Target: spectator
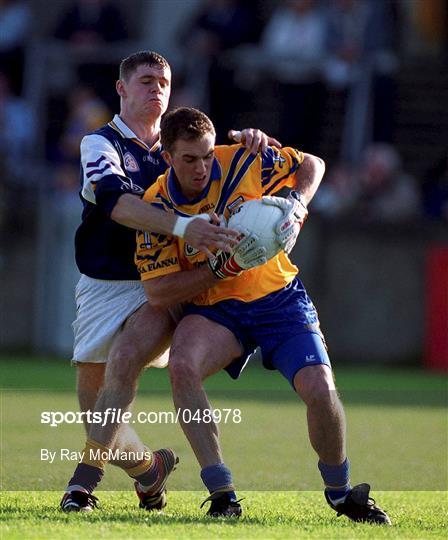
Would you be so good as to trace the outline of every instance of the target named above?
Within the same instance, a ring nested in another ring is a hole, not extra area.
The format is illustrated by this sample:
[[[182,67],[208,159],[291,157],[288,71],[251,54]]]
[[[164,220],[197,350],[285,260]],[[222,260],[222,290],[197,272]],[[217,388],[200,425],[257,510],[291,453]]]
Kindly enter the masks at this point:
[[[79,188],[79,168],[80,146],[81,139],[87,134],[98,128],[107,122],[110,117],[110,112],[104,103],[95,93],[92,89],[86,86],[80,85],[71,92],[69,99],[69,112],[66,125],[60,140],[59,140],[57,152],[59,161],[59,165],[56,177],[56,187],[61,191],[71,191],[76,192]]]
[[[360,191],[357,210],[362,220],[393,223],[402,222],[417,217],[420,213],[420,198],[415,178],[407,174],[403,169],[402,161],[397,151],[390,144],[378,143],[368,147],[364,154],[360,175]]]
[[[54,35],[57,39],[65,40],[76,46],[94,45],[113,42],[123,40],[128,37],[125,21],[121,12],[114,4],[106,0],[76,0],[62,15],[55,28]]]
[[[262,35],[260,52],[264,59],[265,68],[276,86],[276,94],[280,111],[280,122],[279,131],[285,141],[289,144],[298,146],[308,152],[318,153],[319,130],[324,97],[321,76],[321,67],[325,53],[325,19],[315,0],[286,0],[277,6]]]
[[[250,5],[242,0],[204,0],[197,14],[189,25],[183,30],[180,36],[180,43],[186,51],[187,62],[185,68],[185,77],[183,94],[190,94],[189,104],[197,106],[209,111],[214,120],[219,138],[227,133],[228,126],[235,122],[234,118],[238,113],[238,107],[245,109],[244,94],[239,93],[233,82],[233,69],[226,62],[225,53],[243,43],[256,41],[259,35],[260,23],[257,19],[258,12],[251,9]]]
[[[82,138],[88,133],[98,128],[107,122],[110,117],[110,112],[106,106],[90,87],[82,85],[78,85],[71,93],[69,97],[69,115],[66,127],[61,140],[61,149],[63,157],[67,160],[75,162],[78,167],[79,161],[80,143]]]
[[[356,203],[359,194],[356,188],[356,173],[355,168],[344,162],[341,161],[326,173],[326,181],[322,183],[312,202],[311,209],[329,218],[343,217],[351,211]]]
[[[372,141],[392,142],[393,132],[394,84],[393,76],[396,60],[393,50],[393,32],[392,23],[394,19],[392,3],[381,0],[335,0],[329,4],[328,15],[327,49],[329,57],[326,63],[325,74],[330,88],[348,91],[344,129],[342,157],[355,163],[359,158],[364,147]]]
[[[97,93],[112,107],[116,105],[116,95],[110,91],[115,81],[115,63],[106,63],[102,60],[96,60],[95,55],[96,48],[126,40],[128,35],[126,16],[117,5],[107,0],[76,0],[62,15],[55,28],[53,34],[55,38],[68,42],[74,49],[80,53],[78,66],[77,80],[94,88]]]
[[[6,177],[9,182],[31,183],[33,178],[27,169],[31,151],[36,132],[36,125],[34,116],[26,101],[21,98],[17,97],[12,93],[10,80],[5,74],[0,72],[0,152],[7,171]]]
[[[11,90],[11,81],[5,73],[0,72],[0,163],[2,174],[0,181],[0,263],[3,256],[7,257],[8,251],[4,251],[7,245],[17,242],[17,236],[25,231],[29,232],[32,227],[36,205],[36,194],[35,177],[32,173],[30,163],[32,146],[35,139],[36,129],[35,119],[26,101],[14,95]]]
[[[264,29],[257,45],[240,47],[233,53],[233,62],[237,84],[249,94],[252,102],[254,95],[263,96],[266,91],[273,96],[268,98],[275,111],[271,121],[277,125],[276,133],[288,144],[298,146],[308,152],[319,153],[321,118],[324,102],[324,89],[321,72],[325,54],[325,18],[316,0],[283,0],[277,4]]]
[[[20,95],[22,91],[23,74],[25,53],[25,47],[28,39],[31,19],[30,8],[28,2],[20,0],[0,0],[0,63],[3,71],[9,76],[11,89],[16,95]]]

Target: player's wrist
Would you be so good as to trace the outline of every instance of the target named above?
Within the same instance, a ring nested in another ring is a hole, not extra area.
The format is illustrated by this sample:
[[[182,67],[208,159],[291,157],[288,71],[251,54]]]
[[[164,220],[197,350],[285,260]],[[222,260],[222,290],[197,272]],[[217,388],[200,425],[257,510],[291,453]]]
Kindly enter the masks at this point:
[[[194,216],[190,217],[177,216],[177,218],[173,228],[172,234],[180,238],[185,238],[187,232],[187,228],[193,220],[198,219],[202,219],[207,221],[211,220],[208,214],[199,214]]]
[[[183,216],[178,216],[174,225],[173,230],[173,235],[178,237],[180,238],[184,238],[186,229],[190,222],[191,222],[191,218],[181,217]]]

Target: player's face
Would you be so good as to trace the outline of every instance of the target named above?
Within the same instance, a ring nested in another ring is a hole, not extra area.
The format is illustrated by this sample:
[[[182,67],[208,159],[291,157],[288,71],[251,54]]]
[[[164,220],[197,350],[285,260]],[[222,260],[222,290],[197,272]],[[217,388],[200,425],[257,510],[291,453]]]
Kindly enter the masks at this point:
[[[122,103],[131,114],[136,118],[155,118],[159,117],[166,111],[170,95],[171,83],[171,72],[169,68],[154,66],[144,64],[138,66],[127,81],[121,80],[117,82],[117,90],[122,99]]]
[[[177,140],[172,151],[169,155],[169,163],[173,168],[183,193],[188,199],[193,199],[200,195],[209,182],[214,157],[215,135],[210,132],[200,139],[191,141],[181,139]]]

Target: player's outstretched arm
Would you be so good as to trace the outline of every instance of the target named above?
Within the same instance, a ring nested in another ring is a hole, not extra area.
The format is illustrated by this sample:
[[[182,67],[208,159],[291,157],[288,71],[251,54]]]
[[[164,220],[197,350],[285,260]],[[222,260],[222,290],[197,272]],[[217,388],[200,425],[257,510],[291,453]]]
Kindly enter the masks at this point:
[[[292,191],[286,199],[281,197],[268,196],[263,198],[263,203],[279,207],[283,212],[283,216],[277,224],[276,229],[278,241],[286,253],[290,253],[294,246],[301,229],[308,215],[307,205],[311,200],[316,192],[325,172],[325,164],[323,160],[315,156],[308,154],[304,154],[304,159],[295,176],[296,180],[295,190]]]
[[[139,197],[131,194],[123,194],[118,200],[111,213],[111,218],[118,223],[133,229],[170,235],[174,235],[184,238],[190,245],[211,256],[210,249],[219,249],[230,252],[235,244],[235,238],[240,234],[236,231],[211,224],[203,215],[190,218],[179,218],[175,215],[156,208]]]

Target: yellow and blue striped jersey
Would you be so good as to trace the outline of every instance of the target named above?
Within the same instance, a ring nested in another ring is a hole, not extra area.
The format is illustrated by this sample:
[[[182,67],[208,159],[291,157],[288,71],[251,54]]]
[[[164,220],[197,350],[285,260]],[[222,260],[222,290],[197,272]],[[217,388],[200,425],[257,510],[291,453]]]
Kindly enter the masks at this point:
[[[178,187],[174,172],[171,168],[158,179],[145,193],[143,199],[164,210],[183,216],[190,216],[202,213],[212,213],[223,214],[227,219],[235,208],[242,202],[274,193],[286,186],[295,187],[294,174],[303,161],[303,153],[291,148],[276,149],[270,146],[263,155],[253,155],[241,145],[216,146],[210,181],[198,198],[194,200],[187,200]],[[200,305],[211,305],[226,299],[235,299],[247,302],[255,300],[282,288],[292,281],[298,270],[283,251],[263,265],[246,271],[234,278],[220,281],[212,288],[192,299],[193,303]],[[184,240],[176,237],[138,231],[137,238],[136,265],[143,281],[183,270],[189,270],[203,265],[206,261],[206,255],[189,246]]]

